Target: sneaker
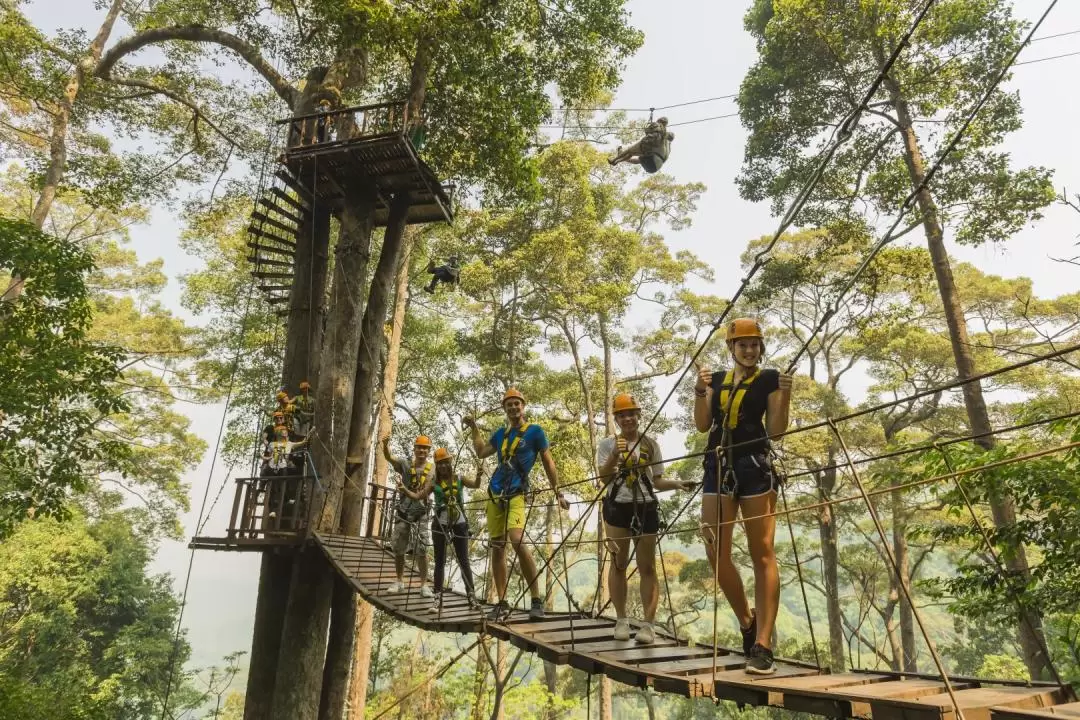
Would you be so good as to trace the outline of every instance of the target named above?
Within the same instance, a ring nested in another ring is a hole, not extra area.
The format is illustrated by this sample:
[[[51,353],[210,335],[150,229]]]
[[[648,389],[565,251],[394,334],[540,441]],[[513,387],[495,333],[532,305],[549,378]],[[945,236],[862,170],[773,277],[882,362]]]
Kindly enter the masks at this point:
[[[510,617],[511,613],[511,610],[508,604],[505,600],[501,600],[490,610],[486,617],[487,620],[493,622],[499,622]]]
[[[481,603],[477,600],[475,596],[471,594],[467,594],[468,605],[471,610],[478,610],[482,609]]]
[[[442,606],[441,597],[436,597],[433,603],[429,608],[429,613],[437,615],[441,613]]]
[[[768,675],[773,674],[776,670],[772,651],[757,642],[751,649],[747,659],[745,671],[750,674],[761,675]]]
[[[752,618],[749,627],[740,629],[742,635],[743,651],[744,656],[749,657],[756,642],[757,629],[756,624],[756,614],[752,613]]]
[[[542,599],[538,598],[532,598],[529,613],[530,619],[535,620],[543,619],[547,616],[544,608]]]
[[[434,598],[435,595],[432,589],[424,583],[420,590],[420,596],[423,598]]]
[[[644,623],[638,630],[635,636],[635,639],[638,644],[649,645],[655,642],[655,631],[650,623]]]
[[[626,641],[630,639],[630,624],[628,618],[617,618],[614,630],[614,639],[617,641]]]
[[[390,594],[399,593],[404,591],[405,587],[403,583],[399,581],[395,581],[387,588],[386,592]]]

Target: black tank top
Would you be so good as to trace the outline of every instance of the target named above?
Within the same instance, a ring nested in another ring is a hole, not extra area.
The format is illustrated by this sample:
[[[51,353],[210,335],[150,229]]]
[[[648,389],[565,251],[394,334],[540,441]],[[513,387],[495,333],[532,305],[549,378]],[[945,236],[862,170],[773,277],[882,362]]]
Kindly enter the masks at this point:
[[[779,371],[775,369],[760,369],[752,380],[744,378],[737,388],[724,384],[725,379],[731,377],[725,370],[712,375],[712,386],[711,412],[713,424],[709,434],[707,449],[713,450],[720,445],[723,434],[723,424],[726,407],[720,403],[730,404],[734,418],[728,418],[728,431],[730,435],[730,445],[736,446],[731,451],[734,458],[765,453],[768,435],[764,423],[768,396],[779,387]]]

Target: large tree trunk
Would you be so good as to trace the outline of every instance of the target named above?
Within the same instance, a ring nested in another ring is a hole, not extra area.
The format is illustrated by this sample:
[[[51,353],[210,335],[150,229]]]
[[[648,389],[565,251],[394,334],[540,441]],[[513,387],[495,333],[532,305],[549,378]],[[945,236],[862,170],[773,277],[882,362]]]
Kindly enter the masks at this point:
[[[331,533],[338,529],[343,491],[346,480],[343,473],[349,436],[348,423],[352,413],[357,358],[360,341],[360,309],[363,304],[363,282],[369,258],[374,203],[371,197],[350,197],[340,211],[341,233],[335,252],[336,258],[330,310],[316,398],[317,411],[311,446],[312,461],[321,478],[320,488],[313,495],[316,529]],[[332,570],[317,548],[309,547],[300,553],[295,564],[282,636],[281,655],[274,696],[273,720],[315,720],[319,710],[333,580]]]
[[[917,201],[923,220],[924,231],[943,306],[958,376],[963,381],[978,375],[969,339],[966,319],[952,272],[950,261],[944,242],[937,206],[928,188],[924,188],[917,193]],[[887,83],[896,112],[904,144],[904,157],[913,189],[921,185],[926,176],[925,160],[920,149],[910,110],[898,84],[890,78]],[[1018,634],[1025,662],[1033,678],[1039,678],[1049,669],[1048,660],[1041,648],[1045,646],[1041,616],[1037,611],[1020,612]],[[975,443],[988,450],[994,448],[995,440],[988,434],[992,427],[980,382],[968,382],[961,387],[970,427],[973,434],[982,435]],[[990,503],[995,526],[1000,530],[1015,524],[1015,501],[1006,495],[991,497]],[[1012,543],[1004,549],[1004,562],[1011,573],[1026,580],[1030,578],[1030,570],[1024,546]]]
[[[386,340],[382,329],[385,322],[391,291],[400,260],[410,199],[406,192],[393,199],[378,263],[371,281],[369,293],[360,328],[362,340],[358,349],[348,448],[350,473],[344,493],[341,514],[341,529],[344,534],[354,536],[360,535],[363,500],[366,493],[371,441],[372,403],[382,345]],[[332,613],[333,620],[325,671],[323,702],[319,720],[338,720],[343,716],[348,690],[356,627],[356,604],[351,591],[347,586],[335,592]]]
[[[49,158],[40,192],[31,213],[31,222],[39,229],[43,227],[66,171],[67,151],[66,139],[73,107],[88,72],[92,72],[99,60],[123,5],[122,0],[113,0],[102,24],[83,57],[79,59],[69,78],[59,105],[54,112],[49,144]],[[0,297],[0,302],[14,301],[22,294],[24,286],[23,278],[17,274],[13,274],[6,289]]]
[[[409,300],[409,277],[411,254],[416,237],[406,237],[395,281],[395,295],[389,342],[382,377],[382,390],[378,399],[377,446],[391,435],[392,407],[396,393],[402,336]],[[348,703],[350,720],[363,720],[370,667],[370,647],[374,612],[372,607],[361,598],[356,598],[357,607],[353,661]],[[388,463],[376,447],[373,477],[376,482],[387,475]],[[377,506],[373,505],[368,512],[374,512]],[[378,527],[378,517],[373,527]]]
[[[829,628],[829,640],[831,671],[842,672],[846,666],[842,608],[839,601],[838,580],[839,555],[838,531],[832,505],[823,505],[818,515],[819,534],[822,554],[823,578]],[[835,467],[817,472],[819,499],[824,502],[832,499],[837,477]],[[831,448],[826,466],[834,466],[835,454]]]
[[[271,717],[271,712],[281,639],[281,631],[284,620],[293,561],[292,554],[272,552],[263,552],[255,614],[254,627],[244,710],[244,720],[264,720]]]
[[[295,393],[301,381],[308,380],[316,393],[325,314],[325,293],[331,214],[327,208],[316,205],[299,229],[294,260],[294,275],[290,295],[283,375],[283,383],[290,393]]]

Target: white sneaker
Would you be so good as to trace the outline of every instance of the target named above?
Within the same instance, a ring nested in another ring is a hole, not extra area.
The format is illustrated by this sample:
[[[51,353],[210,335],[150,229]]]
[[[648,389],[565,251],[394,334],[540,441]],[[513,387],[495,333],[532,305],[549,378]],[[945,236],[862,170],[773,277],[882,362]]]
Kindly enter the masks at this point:
[[[399,593],[405,590],[403,583],[399,581],[395,581],[387,588],[386,592],[391,594],[395,593]]]
[[[430,587],[425,584],[421,587],[420,592],[421,597],[426,598],[434,598],[435,596],[433,591]]]
[[[436,598],[430,607],[429,610],[430,613],[436,615],[440,614],[441,610],[441,598]]]
[[[655,642],[655,632],[651,624],[645,622],[638,630],[635,636],[636,643],[647,645],[651,644]]]
[[[617,641],[625,641],[630,639],[630,624],[628,618],[617,618],[614,630],[614,639]]]

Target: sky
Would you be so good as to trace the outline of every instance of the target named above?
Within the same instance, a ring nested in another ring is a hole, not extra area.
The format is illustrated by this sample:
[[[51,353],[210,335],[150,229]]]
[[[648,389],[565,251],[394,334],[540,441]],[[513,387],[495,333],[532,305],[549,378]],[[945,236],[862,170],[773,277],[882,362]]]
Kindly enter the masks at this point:
[[[755,56],[753,41],[741,26],[747,0],[630,0],[633,25],[645,32],[645,46],[628,63],[613,108],[660,107],[735,93]],[[741,165],[745,134],[737,117],[677,127],[670,158],[663,170],[682,182],[704,182],[707,188],[690,229],[666,235],[673,250],[690,249],[716,270],[715,294],[729,297],[741,280],[738,258],[748,240],[774,232],[777,223],[766,206],[742,201],[733,182]],[[1054,169],[1056,186],[1080,193],[1080,143],[1075,142],[1075,129],[1080,123],[1080,95],[1069,91],[1080,68],[1080,56],[1018,66],[1010,86],[1020,91],[1025,120],[1023,128],[1009,137],[1006,145],[1015,166],[1040,165]],[[225,653],[249,649],[259,566],[258,555],[201,551],[195,555],[183,625],[193,646],[193,661],[197,666],[217,662]],[[1032,277],[1036,294],[1048,296],[1077,291],[1076,268],[1054,262],[1053,257],[1074,256],[1080,219],[1072,210],[1056,205],[1046,209],[1045,218],[1003,245],[968,248],[949,245],[950,253],[990,274]],[[143,261],[163,257],[170,282],[164,301],[181,316],[199,323],[179,306],[179,275],[199,268],[199,260],[186,256],[178,246],[179,224],[166,210],[156,209],[149,224],[133,229],[133,247]],[[31,18],[44,30],[77,26],[96,30],[102,13],[83,0],[39,0],[28,7]],[[200,503],[208,487],[211,501],[225,477],[225,468],[211,468],[209,456],[184,479],[191,487],[193,511],[185,517],[187,535],[192,536]],[[172,573],[178,592],[182,590],[190,556],[185,542],[163,544],[155,563],[156,570]],[[1059,2],[1038,35],[1080,31],[1080,2]],[[182,407],[194,420],[194,428],[213,448],[221,424],[222,405]],[[732,113],[737,109],[731,99],[664,111],[673,124]],[[1037,42],[1020,56],[1026,61],[1080,50],[1080,34]],[[231,488],[227,487],[206,526],[206,534],[223,535],[231,503]],[[1046,0],[1016,0],[1016,15],[1033,21],[1045,10]],[[681,450],[681,443],[665,441],[668,456]],[[661,383],[657,390],[665,395],[669,386]]]

